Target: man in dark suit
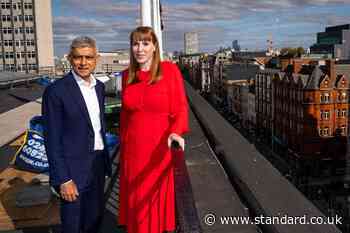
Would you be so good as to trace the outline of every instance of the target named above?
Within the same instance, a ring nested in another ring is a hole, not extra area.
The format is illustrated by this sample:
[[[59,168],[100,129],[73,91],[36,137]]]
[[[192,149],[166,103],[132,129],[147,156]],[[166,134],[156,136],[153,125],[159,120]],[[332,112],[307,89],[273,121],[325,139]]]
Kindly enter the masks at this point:
[[[102,220],[104,203],[104,187],[105,175],[111,175],[111,165],[106,145],[105,134],[104,109],[104,84],[93,77],[92,73],[96,66],[98,55],[95,40],[88,37],[78,37],[72,41],[68,58],[72,67],[72,71],[46,88],[43,96],[42,113],[44,117],[45,133],[45,145],[49,163],[51,185],[57,190],[61,198],[61,225],[63,233],[96,233]]]

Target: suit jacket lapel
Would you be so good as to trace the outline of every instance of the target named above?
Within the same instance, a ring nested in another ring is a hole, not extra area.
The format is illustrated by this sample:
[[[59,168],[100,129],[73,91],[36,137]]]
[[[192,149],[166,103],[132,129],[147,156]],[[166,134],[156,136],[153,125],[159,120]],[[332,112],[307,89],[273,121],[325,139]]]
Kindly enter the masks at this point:
[[[86,120],[91,129],[93,130],[93,128],[86,104],[80,89],[77,83],[74,78],[73,74],[71,73],[70,72],[68,79],[69,81],[67,87],[69,91],[68,92],[71,96],[74,101],[77,105],[80,110],[80,111]]]

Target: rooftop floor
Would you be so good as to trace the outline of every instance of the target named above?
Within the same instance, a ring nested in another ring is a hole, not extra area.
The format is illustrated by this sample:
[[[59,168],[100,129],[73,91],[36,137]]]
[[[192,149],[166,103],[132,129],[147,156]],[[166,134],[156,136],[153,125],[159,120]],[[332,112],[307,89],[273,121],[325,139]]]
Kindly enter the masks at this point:
[[[204,232],[218,232],[222,233],[235,231],[236,232],[256,232],[253,226],[249,225],[227,225],[215,224],[211,226],[206,225],[203,219],[207,214],[243,216],[247,215],[245,208],[231,184],[209,145],[207,140],[194,115],[190,111],[190,132],[186,137],[187,144],[185,154],[186,164],[190,180],[196,210],[195,214],[199,216],[200,226]],[[15,152],[18,148],[19,142],[11,142],[25,132],[28,125],[28,121],[32,115],[40,114],[40,101],[35,100],[44,92],[42,88],[35,86],[33,87],[20,87],[10,90],[2,90],[1,94],[5,99],[0,106],[3,110],[0,115],[0,128],[1,132],[8,132],[0,134],[0,171],[8,167],[10,161]],[[111,185],[111,191],[108,195],[108,199],[105,212],[105,220],[101,233],[116,232],[116,218],[118,207],[118,183],[116,178]],[[37,231],[47,232],[47,228],[37,229]],[[117,169],[117,160],[113,165],[114,169]],[[34,100],[30,102],[27,101]]]

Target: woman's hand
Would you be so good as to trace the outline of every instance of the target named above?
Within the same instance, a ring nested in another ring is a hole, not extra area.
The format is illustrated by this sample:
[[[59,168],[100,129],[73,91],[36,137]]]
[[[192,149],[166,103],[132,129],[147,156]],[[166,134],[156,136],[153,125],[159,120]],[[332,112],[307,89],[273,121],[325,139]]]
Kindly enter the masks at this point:
[[[183,138],[177,134],[175,133],[171,133],[168,138],[168,147],[171,148],[171,145],[173,141],[176,141],[179,145],[184,152],[185,145],[185,142],[184,138]]]

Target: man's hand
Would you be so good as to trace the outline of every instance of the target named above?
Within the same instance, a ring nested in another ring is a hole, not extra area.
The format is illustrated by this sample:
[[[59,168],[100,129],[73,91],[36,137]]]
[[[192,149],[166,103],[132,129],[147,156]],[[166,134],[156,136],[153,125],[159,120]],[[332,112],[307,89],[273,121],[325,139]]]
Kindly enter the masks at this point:
[[[185,141],[184,138],[183,138],[177,134],[175,133],[173,133],[169,135],[168,140],[168,147],[171,148],[171,145],[173,141],[179,142],[178,143],[179,145],[184,152],[185,145]]]
[[[73,180],[71,180],[67,182],[60,185],[60,194],[63,199],[69,202],[72,202],[76,200],[79,195],[77,187]]]

